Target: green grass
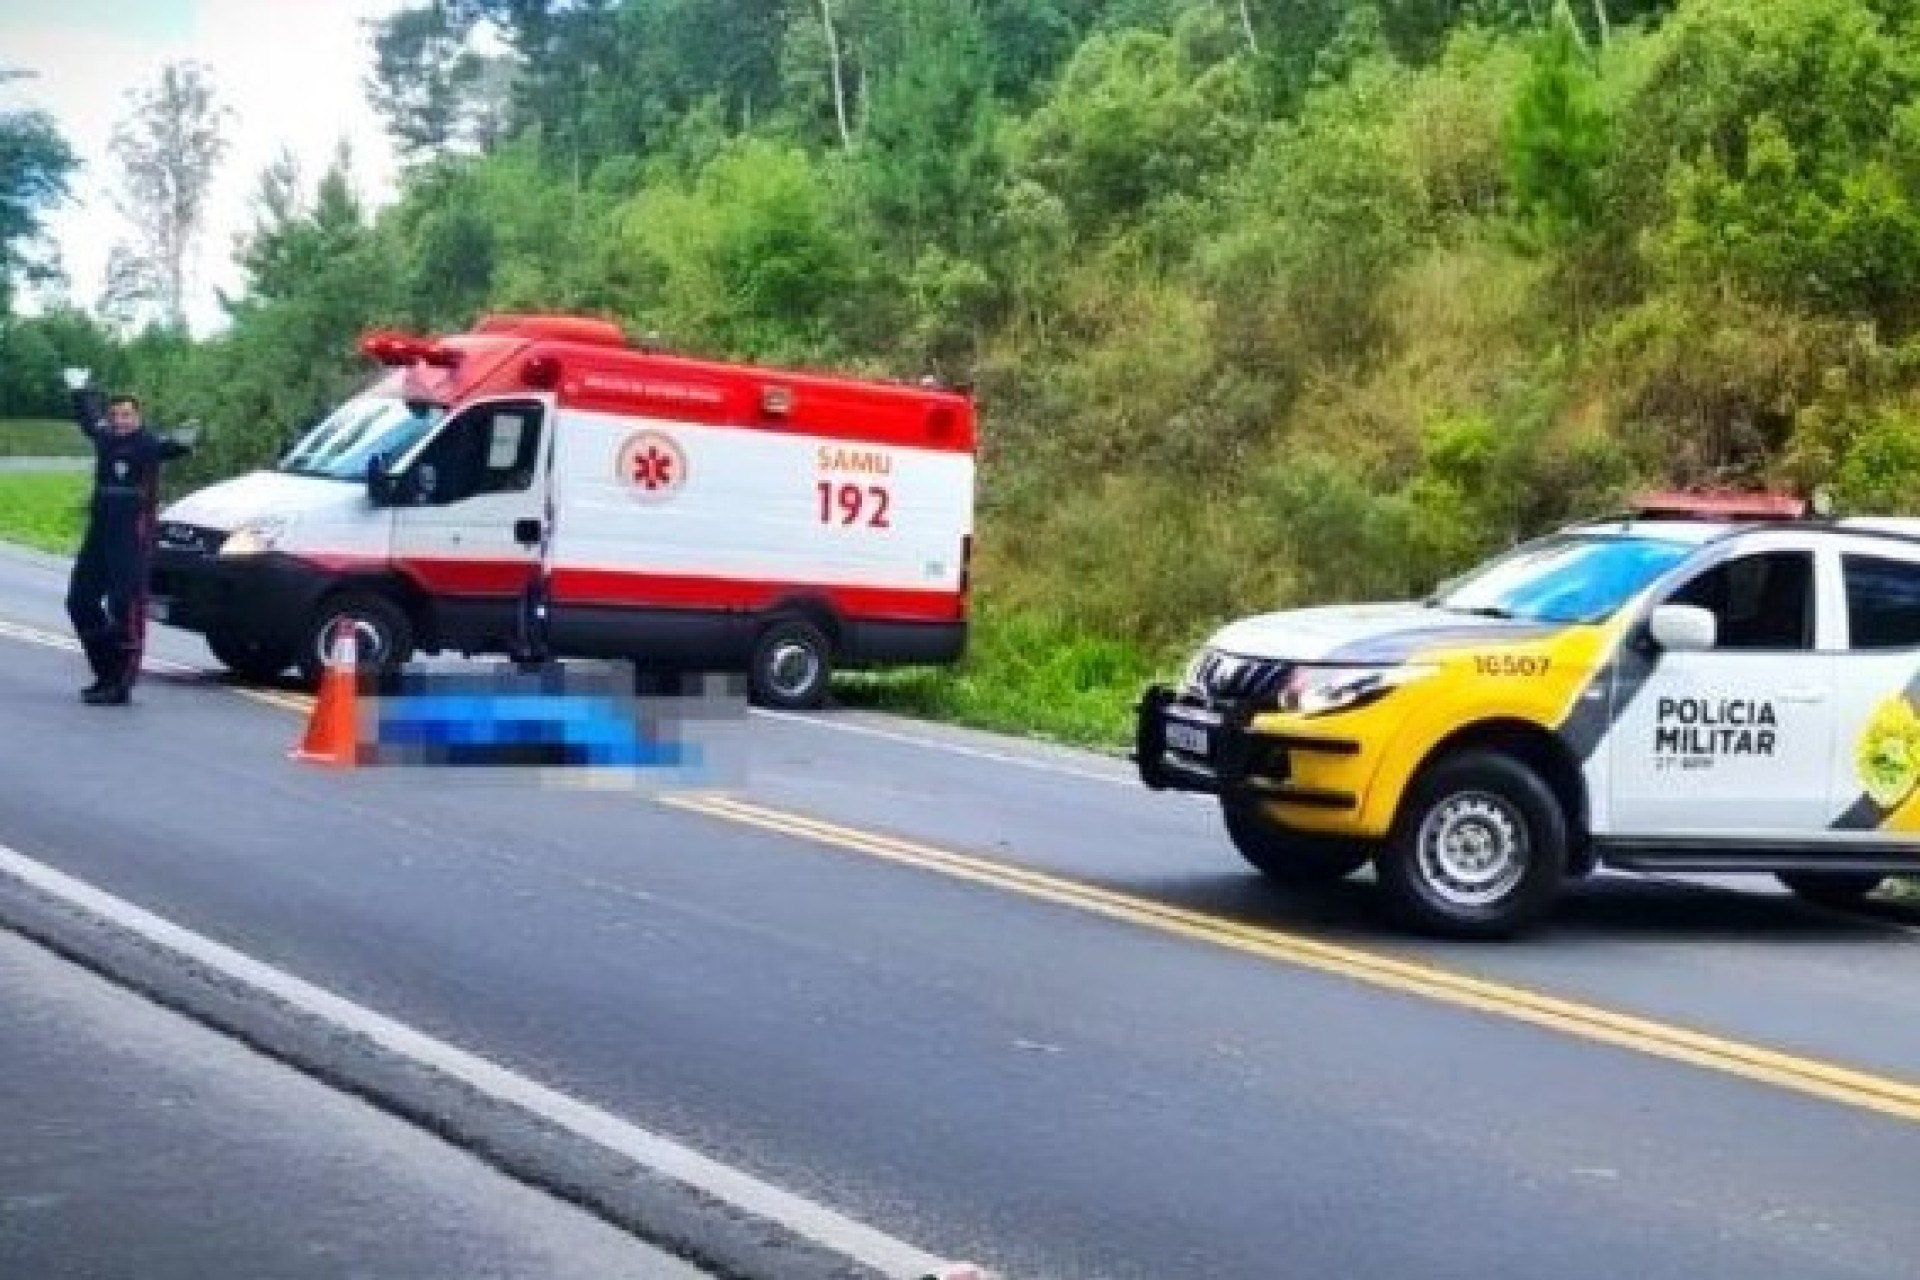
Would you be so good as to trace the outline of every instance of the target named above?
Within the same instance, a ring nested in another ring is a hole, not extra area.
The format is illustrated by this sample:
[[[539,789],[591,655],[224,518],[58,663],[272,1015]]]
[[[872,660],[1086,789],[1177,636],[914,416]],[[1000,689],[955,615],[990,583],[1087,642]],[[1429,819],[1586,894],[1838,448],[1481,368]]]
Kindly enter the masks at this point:
[[[0,419],[0,457],[66,457],[85,456],[90,453],[90,447],[73,423],[59,420],[43,419]]]
[[[0,473],[0,540],[24,544],[47,552],[71,555],[77,551],[84,522],[84,507],[92,476],[86,473],[53,472],[49,473]]]
[[[1061,619],[1009,613],[982,606],[975,611],[967,656],[953,668],[879,673],[851,673],[839,677],[836,691],[844,704],[1110,751],[1123,750],[1132,740],[1134,706],[1147,682],[1167,676],[1175,655],[1162,655],[1159,662],[1136,646],[1084,636]]]

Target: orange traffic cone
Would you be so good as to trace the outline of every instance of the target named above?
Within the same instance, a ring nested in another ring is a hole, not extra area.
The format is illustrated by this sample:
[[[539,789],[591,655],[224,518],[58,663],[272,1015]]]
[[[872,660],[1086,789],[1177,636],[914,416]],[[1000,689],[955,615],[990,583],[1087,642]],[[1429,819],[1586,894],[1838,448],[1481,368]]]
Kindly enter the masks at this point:
[[[356,647],[351,620],[341,619],[335,630],[332,646],[332,661],[323,672],[318,695],[302,742],[290,755],[295,760],[335,767],[354,767],[358,762],[358,736]]]

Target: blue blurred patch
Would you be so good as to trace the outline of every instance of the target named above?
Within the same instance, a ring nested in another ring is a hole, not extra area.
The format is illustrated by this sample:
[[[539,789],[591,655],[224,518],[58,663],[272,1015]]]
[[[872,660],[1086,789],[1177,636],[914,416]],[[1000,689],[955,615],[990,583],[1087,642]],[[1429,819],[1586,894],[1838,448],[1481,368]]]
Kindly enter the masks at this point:
[[[394,755],[409,763],[598,768],[696,768],[701,761],[698,746],[659,733],[632,701],[624,702],[593,695],[468,693],[407,695],[380,699],[375,720],[374,762],[385,762]]]
[[[663,683],[649,674],[645,679],[629,663],[503,664],[488,670],[407,670],[376,682],[362,696],[360,762],[373,766],[464,767],[494,773],[518,768],[563,775],[646,772],[697,783],[713,781],[710,754],[686,732],[693,723],[745,725],[747,699],[744,684],[724,678],[692,677],[671,683],[674,692],[641,696],[636,690]]]

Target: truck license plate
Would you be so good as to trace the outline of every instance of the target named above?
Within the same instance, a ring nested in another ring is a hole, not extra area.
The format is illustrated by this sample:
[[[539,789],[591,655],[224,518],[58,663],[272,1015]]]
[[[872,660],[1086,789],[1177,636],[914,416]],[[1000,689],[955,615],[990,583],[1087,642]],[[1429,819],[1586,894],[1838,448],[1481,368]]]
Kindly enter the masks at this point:
[[[1206,757],[1210,751],[1210,732],[1205,728],[1180,721],[1170,721],[1166,726],[1166,741],[1168,746],[1174,750],[1193,756]]]

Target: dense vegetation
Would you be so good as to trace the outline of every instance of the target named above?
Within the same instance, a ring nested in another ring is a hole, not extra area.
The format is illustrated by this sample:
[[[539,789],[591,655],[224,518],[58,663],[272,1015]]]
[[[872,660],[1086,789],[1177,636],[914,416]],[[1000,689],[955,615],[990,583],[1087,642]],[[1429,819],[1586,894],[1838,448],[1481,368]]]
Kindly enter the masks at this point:
[[[1036,718],[1091,736],[1114,731],[1136,682],[1223,616],[1278,604],[1417,591],[1476,556],[1643,483],[1832,483],[1845,502],[1910,510],[1920,497],[1920,12],[1904,0],[1005,0],[453,1],[405,12],[384,27],[373,91],[412,162],[402,199],[371,217],[337,169],[309,187],[284,168],[267,175],[230,331],[198,344],[160,327],[120,340],[77,313],[8,327],[0,416],[55,413],[58,365],[81,359],[149,392],[160,414],[203,418],[212,444],[185,482],[259,462],[360,377],[351,342],[374,323],[457,328],[492,307],[607,313],[682,350],[905,376],[932,372],[977,389],[985,425],[981,651],[967,670],[913,695],[1003,723]],[[507,55],[487,57],[466,39],[479,22],[505,34]]]

